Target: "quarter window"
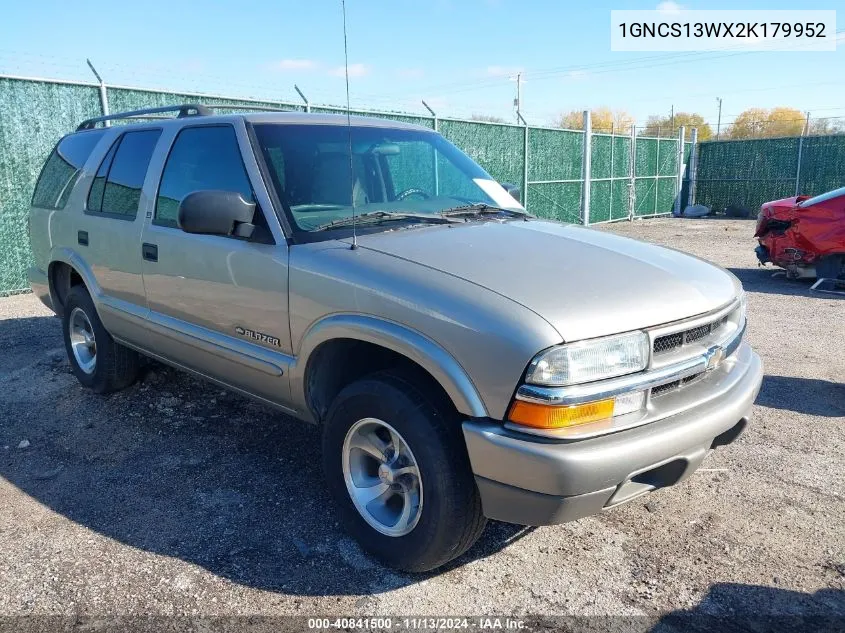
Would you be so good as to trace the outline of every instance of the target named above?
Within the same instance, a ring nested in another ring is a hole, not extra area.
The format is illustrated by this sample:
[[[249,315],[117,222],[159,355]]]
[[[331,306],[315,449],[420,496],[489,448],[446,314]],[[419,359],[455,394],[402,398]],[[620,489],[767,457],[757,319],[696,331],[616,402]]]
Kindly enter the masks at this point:
[[[142,187],[156,143],[161,134],[161,130],[143,130],[132,132],[126,132],[116,141],[103,160],[96,174],[89,194],[87,208],[89,212],[101,213],[132,218],[136,216],[140,201]]]
[[[82,168],[103,135],[104,130],[95,130],[69,135],[59,142],[47,160],[38,179],[33,195],[32,206],[50,209],[63,209],[81,173]]]
[[[94,179],[88,196],[86,208],[90,211],[94,211],[98,212],[102,211],[102,202],[106,178],[120,140],[119,138],[112,145],[99,167]]]
[[[234,130],[231,126],[203,126],[183,129],[177,136],[165,165],[156,202],[155,223],[171,226],[177,226],[179,204],[190,193],[203,190],[222,190],[240,193],[245,200],[254,202],[254,196],[243,163]]]

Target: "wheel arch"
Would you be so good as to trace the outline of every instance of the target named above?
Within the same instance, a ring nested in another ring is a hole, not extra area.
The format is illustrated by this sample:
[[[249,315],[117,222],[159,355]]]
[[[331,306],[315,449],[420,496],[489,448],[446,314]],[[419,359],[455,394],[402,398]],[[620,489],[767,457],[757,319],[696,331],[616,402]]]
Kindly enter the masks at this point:
[[[487,411],[479,393],[467,372],[450,353],[425,335],[399,324],[372,316],[351,314],[336,314],[325,318],[313,325],[303,337],[296,363],[290,372],[291,392],[302,411],[309,413],[315,422],[321,422],[331,397],[353,379],[384,368],[384,359],[395,359],[423,371],[448,398],[458,412],[469,417],[487,417]],[[368,357],[367,362],[356,364],[347,373],[336,368],[335,363],[345,355],[366,351],[375,357]],[[320,391],[320,377],[330,376],[329,385],[322,385],[324,391]],[[326,359],[327,350],[331,351],[331,357]]]
[[[47,274],[50,296],[54,311],[61,318],[64,313],[64,306],[67,294],[72,286],[80,284],[85,286],[97,308],[96,298],[99,293],[99,287],[96,283],[93,273],[80,256],[69,249],[62,248],[56,250],[52,253],[48,267]]]

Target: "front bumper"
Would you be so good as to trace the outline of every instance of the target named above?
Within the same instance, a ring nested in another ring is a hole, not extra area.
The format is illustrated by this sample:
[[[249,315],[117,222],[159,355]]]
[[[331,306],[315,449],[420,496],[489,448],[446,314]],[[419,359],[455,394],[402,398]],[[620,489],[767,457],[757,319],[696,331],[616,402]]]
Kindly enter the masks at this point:
[[[675,414],[642,426],[588,439],[564,441],[539,438],[506,429],[499,422],[475,420],[464,422],[463,430],[470,460],[486,517],[526,525],[549,525],[578,519],[633,499],[652,490],[677,483],[694,472],[712,448],[733,442],[744,430],[762,381],[762,365],[759,356],[744,342],[721,371],[677,392],[676,398],[688,397],[690,401]]]

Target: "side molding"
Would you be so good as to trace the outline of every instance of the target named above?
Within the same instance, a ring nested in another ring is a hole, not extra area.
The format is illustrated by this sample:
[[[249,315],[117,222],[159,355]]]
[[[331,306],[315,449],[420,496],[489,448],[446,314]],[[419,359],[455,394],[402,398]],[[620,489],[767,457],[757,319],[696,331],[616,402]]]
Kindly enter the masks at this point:
[[[296,364],[291,368],[290,375],[291,394],[297,409],[303,412],[309,412],[305,395],[305,370],[310,355],[320,344],[333,339],[355,339],[379,345],[403,355],[427,370],[444,389],[460,413],[474,417],[487,417],[487,410],[475,386],[467,373],[452,355],[432,340],[420,333],[393,322],[366,315],[352,314],[333,314],[312,325],[302,338]]]

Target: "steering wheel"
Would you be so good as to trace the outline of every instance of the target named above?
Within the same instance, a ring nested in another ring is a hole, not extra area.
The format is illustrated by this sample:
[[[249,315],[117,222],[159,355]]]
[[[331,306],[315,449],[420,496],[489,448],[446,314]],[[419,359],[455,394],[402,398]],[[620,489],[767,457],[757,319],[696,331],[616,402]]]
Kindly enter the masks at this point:
[[[429,194],[422,190],[418,188],[413,187],[405,190],[396,195],[395,198],[396,201],[401,201],[410,196],[415,195],[419,196],[425,200],[432,198]]]

